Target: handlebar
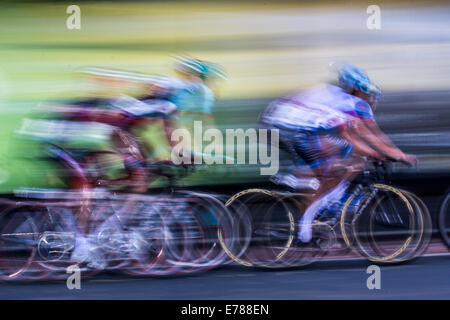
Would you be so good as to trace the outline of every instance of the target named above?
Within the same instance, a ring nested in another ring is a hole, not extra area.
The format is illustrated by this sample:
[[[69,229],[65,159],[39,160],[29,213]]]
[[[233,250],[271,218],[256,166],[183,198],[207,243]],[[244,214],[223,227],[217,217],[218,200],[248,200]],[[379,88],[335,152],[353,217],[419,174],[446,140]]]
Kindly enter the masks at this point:
[[[383,160],[375,159],[368,159],[366,163],[366,169],[362,173],[362,180],[367,181],[389,181],[392,173],[393,162],[399,162],[394,159],[387,159]]]

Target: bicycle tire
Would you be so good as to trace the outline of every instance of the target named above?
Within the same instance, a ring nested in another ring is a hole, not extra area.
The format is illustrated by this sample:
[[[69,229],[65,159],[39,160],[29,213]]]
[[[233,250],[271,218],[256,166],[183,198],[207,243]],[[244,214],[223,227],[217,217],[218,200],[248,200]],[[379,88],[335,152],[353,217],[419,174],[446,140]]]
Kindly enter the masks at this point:
[[[29,212],[33,207],[23,204],[18,204],[17,206],[13,206],[2,212],[0,218],[0,279],[8,281],[15,280],[35,280],[44,278],[46,274],[39,266],[35,264],[36,246],[38,231],[33,217]],[[16,254],[20,251],[25,251],[23,261],[20,265],[20,260],[5,255],[9,252]],[[18,250],[21,248],[13,247],[7,247],[7,243],[15,244],[23,242],[23,250]],[[13,238],[23,235],[23,240]],[[19,265],[10,266],[15,260]],[[20,230],[23,232],[16,232]]]
[[[246,266],[270,268],[278,268],[283,267],[283,262],[282,258],[286,253],[293,242],[295,226],[293,215],[289,209],[287,209],[283,201],[277,193],[269,190],[261,189],[247,189],[232,196],[225,204],[226,207],[230,206],[237,200],[245,196],[251,195],[250,199],[246,201],[241,200],[244,206],[248,208],[251,199],[257,196],[261,196],[267,200],[268,196],[272,198],[272,200],[276,200],[274,205],[280,203],[282,208],[284,208],[285,220],[282,227],[289,232],[283,236],[287,239],[282,241],[281,245],[277,247],[263,247],[256,249],[250,254],[250,245],[246,247],[245,251],[239,258],[235,253],[231,252],[230,248],[225,244],[221,233],[219,233],[219,237],[222,247],[232,260],[238,263]],[[249,209],[250,216],[242,215],[235,224],[246,223],[250,220],[252,224],[252,234],[250,239],[247,239],[250,244],[254,237],[256,230],[252,212]],[[264,233],[263,240],[270,242],[271,240],[271,231]],[[262,259],[256,256],[257,252],[269,257]],[[270,221],[268,226],[274,226],[274,222]],[[265,224],[265,220],[259,224],[260,225]],[[282,216],[278,213],[278,218]],[[275,237],[275,241],[280,240]],[[268,212],[266,210],[266,218]]]
[[[347,215],[347,211],[350,205],[356,196],[354,193],[346,202],[343,209],[340,222],[341,230],[345,243],[349,246],[352,246],[350,239],[354,238],[359,253],[367,258],[371,261],[381,263],[387,263],[398,262],[399,258],[407,249],[412,240],[412,236],[407,237],[403,244],[399,246],[399,248],[389,253],[375,254],[380,252],[378,244],[374,240],[373,224],[370,225],[371,229],[368,233],[372,239],[371,241],[367,241],[368,245],[364,244],[361,238],[361,234],[363,234],[359,229],[358,231],[356,221],[363,218],[360,212],[352,221],[352,226],[351,235],[347,234],[348,230],[345,226]],[[412,206],[406,197],[399,189],[383,184],[374,184],[369,187],[378,191],[381,191],[391,192],[396,195],[406,206],[413,218],[408,221],[415,223],[415,215]],[[374,208],[372,208],[369,217],[374,220],[375,215],[374,213]],[[368,192],[369,188],[362,192]],[[374,198],[379,200],[379,197]]]
[[[446,195],[442,201],[439,209],[438,224],[440,233],[442,238],[444,242],[450,250],[450,194],[450,190]]]
[[[403,257],[403,261],[408,261],[422,255],[427,249],[431,239],[432,235],[432,219],[429,211],[426,205],[418,196],[411,192],[401,189],[400,189],[409,199],[413,207],[417,207],[416,214],[418,221],[418,226],[421,225],[421,229],[417,228],[417,246],[406,255]]]

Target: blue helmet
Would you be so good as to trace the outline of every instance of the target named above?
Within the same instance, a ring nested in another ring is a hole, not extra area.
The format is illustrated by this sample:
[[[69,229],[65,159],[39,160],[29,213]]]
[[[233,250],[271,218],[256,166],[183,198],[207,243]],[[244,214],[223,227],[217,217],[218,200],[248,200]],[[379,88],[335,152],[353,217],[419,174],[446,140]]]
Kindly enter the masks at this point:
[[[331,63],[331,67],[337,71],[339,84],[342,88],[346,89],[355,90],[359,90],[378,99],[381,95],[381,90],[379,86],[374,81],[370,79],[365,71],[358,67],[354,65],[348,63],[340,62]]]
[[[195,73],[199,75],[202,79],[209,80],[212,78],[219,78],[226,79],[227,75],[225,69],[220,66],[216,64],[204,61],[184,55],[182,56],[175,56],[175,69],[182,72]]]

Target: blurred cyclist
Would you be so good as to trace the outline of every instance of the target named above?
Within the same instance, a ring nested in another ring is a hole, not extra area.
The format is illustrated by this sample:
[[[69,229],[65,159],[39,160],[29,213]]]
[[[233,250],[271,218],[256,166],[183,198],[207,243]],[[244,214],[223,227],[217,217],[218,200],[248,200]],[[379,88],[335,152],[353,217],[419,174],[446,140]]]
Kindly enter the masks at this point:
[[[152,153],[146,156],[154,160],[170,160],[170,149],[175,142],[171,141],[171,133],[176,128],[184,127],[190,131],[193,138],[193,120],[202,120],[207,127],[213,125],[212,110],[215,99],[214,93],[209,86],[213,86],[218,79],[225,79],[226,75],[223,68],[215,64],[186,56],[177,56],[175,60],[175,70],[178,78],[148,76],[119,71],[101,69],[97,68],[87,71],[101,78],[121,79],[121,81],[131,80],[133,83],[142,82],[146,83],[146,94],[136,99],[127,95],[122,95],[111,101],[111,105],[120,109],[131,117],[137,117],[146,118],[145,126],[134,127],[133,133],[146,142],[147,150]],[[85,255],[87,248],[84,239],[80,237],[81,246],[77,246],[73,258]],[[134,170],[137,174],[133,175],[133,170],[131,170],[130,179],[136,176],[138,180],[144,174],[139,174],[139,170]],[[146,190],[150,181],[146,180],[147,184],[141,190]],[[161,134],[161,125],[162,125],[165,137]],[[131,164],[126,168],[133,169]],[[189,151],[191,146],[186,146]]]
[[[224,69],[219,65],[188,56],[184,55],[175,57],[175,64],[174,68],[177,76],[176,78],[161,78],[157,81],[152,82],[149,86],[150,96],[166,99],[175,104],[176,110],[166,120],[164,124],[167,138],[171,148],[177,142],[170,139],[172,131],[176,128],[182,128],[186,129],[191,133],[191,137],[194,137],[193,132],[194,121],[202,121],[203,126],[214,126],[212,111],[215,100],[215,94],[212,90],[219,80],[226,80],[226,74]]]
[[[298,177],[308,175],[314,177],[319,185],[315,187],[316,193],[307,200],[307,208],[299,222],[298,241],[309,242],[312,237],[312,224],[317,214],[332,204],[341,200],[350,182],[363,167],[362,156],[383,160],[386,156],[402,162],[413,163],[417,161],[414,156],[405,154],[395,146],[381,131],[376,124],[372,112],[375,108],[381,92],[377,85],[373,83],[364,71],[349,64],[342,63],[334,65],[338,73],[338,85],[329,84],[290,95],[272,102],[263,114],[261,120],[266,127],[279,129],[280,137],[280,147],[297,163],[290,167],[288,174],[278,174],[271,178],[274,183],[288,186],[292,189],[301,189]],[[297,170],[299,164],[307,164],[307,170]]]

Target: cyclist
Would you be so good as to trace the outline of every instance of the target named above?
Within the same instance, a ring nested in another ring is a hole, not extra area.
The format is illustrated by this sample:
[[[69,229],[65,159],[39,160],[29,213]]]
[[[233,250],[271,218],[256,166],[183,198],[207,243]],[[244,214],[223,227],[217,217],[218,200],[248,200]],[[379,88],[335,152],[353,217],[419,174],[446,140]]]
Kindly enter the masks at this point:
[[[226,79],[225,71],[219,65],[186,56],[178,56],[175,60],[175,68],[178,78],[160,77],[152,77],[124,72],[96,68],[87,71],[102,78],[116,78],[146,83],[146,94],[136,99],[126,95],[122,95],[117,99],[111,102],[111,105],[117,107],[133,117],[149,118],[145,126],[138,126],[133,133],[147,140],[147,145],[153,145],[153,152],[149,158],[155,160],[170,159],[170,152],[166,150],[174,146],[170,138],[173,129],[183,127],[191,131],[191,136],[193,136],[193,120],[202,120],[209,126],[213,125],[212,110],[214,102],[214,94],[210,87],[214,85],[216,79]],[[136,169],[130,171],[130,180],[136,178],[139,186],[139,179],[146,176],[139,171],[139,162],[129,158],[125,170]],[[84,239],[80,237],[81,246],[77,247],[74,256],[84,256],[87,249]],[[162,120],[168,146],[166,147],[161,135],[157,128]],[[150,129],[150,135],[146,134],[146,129]],[[190,151],[191,146],[185,148]],[[162,116],[159,120],[156,116]],[[132,175],[135,170],[136,174]]]
[[[184,55],[175,57],[175,67],[176,77],[156,76],[147,76],[143,74],[97,68],[90,68],[82,71],[93,76],[95,80],[108,83],[105,79],[111,79],[121,83],[130,83],[129,87],[137,87],[139,83],[144,86],[145,94],[136,99],[122,94],[117,100],[113,100],[112,104],[133,116],[139,116],[147,118],[147,125],[137,128],[136,135],[142,136],[148,153],[148,157],[157,160],[170,160],[171,148],[176,142],[171,140],[171,133],[176,128],[186,128],[192,135],[194,120],[201,120],[205,126],[214,126],[212,111],[216,95],[213,91],[219,79],[226,79],[226,72],[220,65]],[[160,115],[164,117],[154,117]]]
[[[286,185],[294,189],[299,189],[298,176],[307,174],[318,180],[319,184],[314,195],[310,196],[307,200],[307,208],[300,220],[298,238],[299,242],[309,242],[312,237],[312,223],[317,214],[323,209],[340,200],[344,194],[349,182],[362,168],[361,155],[382,160],[387,156],[396,160],[411,163],[417,161],[414,156],[405,154],[397,148],[393,144],[378,128],[373,118],[372,108],[375,109],[377,100],[381,92],[363,70],[348,64],[336,64],[338,75],[338,85],[329,84],[290,95],[272,102],[262,115],[261,120],[264,126],[273,129],[278,129],[280,137],[280,149],[286,150],[288,155],[296,161],[296,165],[288,167],[288,174],[278,174],[271,179],[276,183]],[[297,170],[299,164],[307,164],[307,170]]]
[[[159,78],[158,81],[152,81],[149,86],[150,97],[166,99],[175,105],[176,109],[170,116],[165,119],[164,126],[167,139],[170,147],[174,147],[176,141],[171,141],[171,133],[176,128],[183,128],[189,131],[193,138],[194,121],[202,121],[203,125],[210,127],[214,125],[212,111],[214,104],[216,95],[212,90],[219,79],[226,79],[226,74],[224,69],[219,65],[188,56],[184,55],[175,57],[175,65],[174,67],[177,77],[169,78]],[[185,146],[189,150],[192,146]]]

